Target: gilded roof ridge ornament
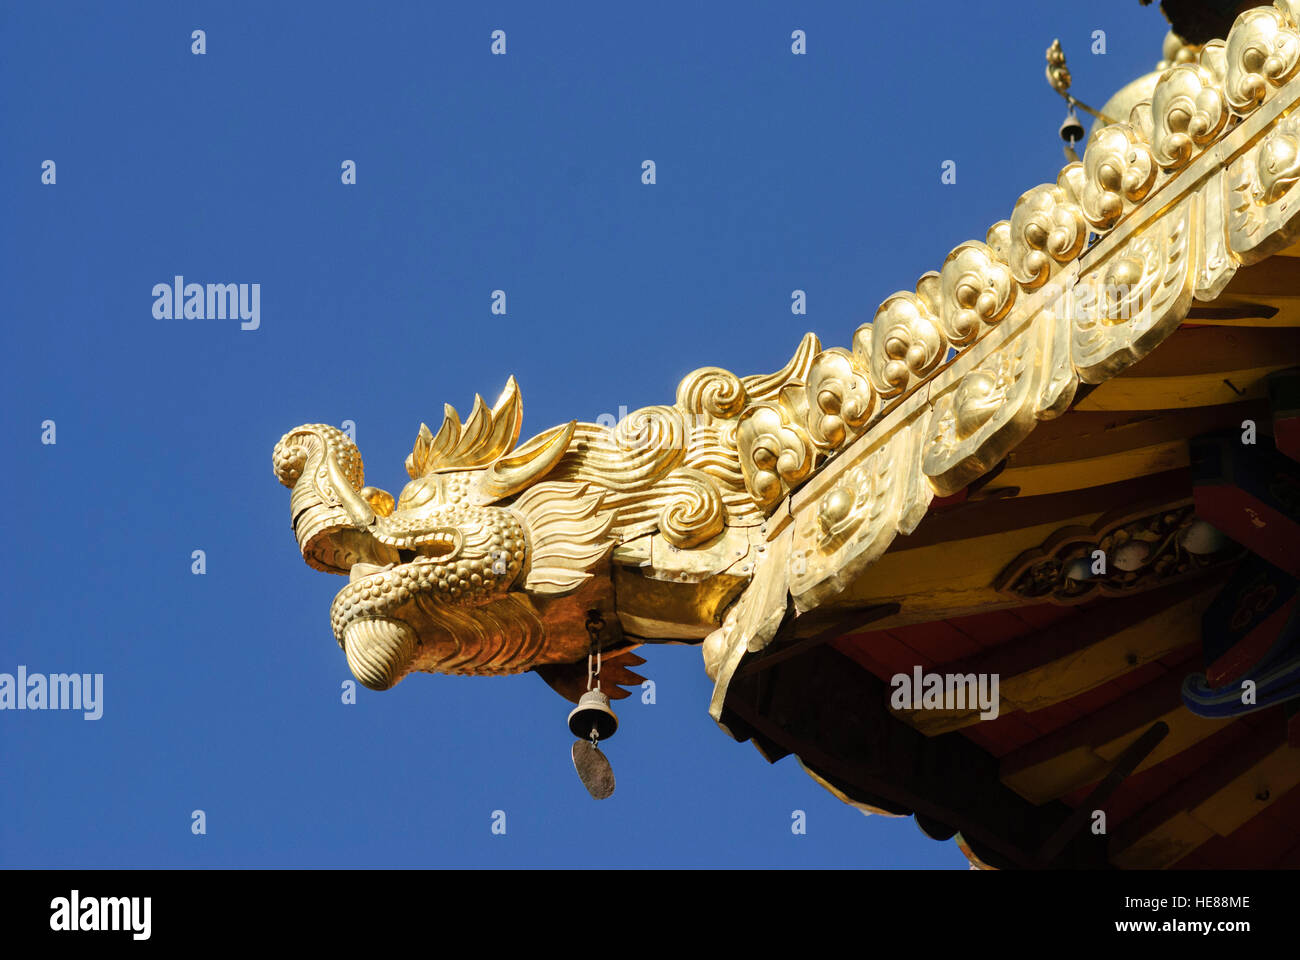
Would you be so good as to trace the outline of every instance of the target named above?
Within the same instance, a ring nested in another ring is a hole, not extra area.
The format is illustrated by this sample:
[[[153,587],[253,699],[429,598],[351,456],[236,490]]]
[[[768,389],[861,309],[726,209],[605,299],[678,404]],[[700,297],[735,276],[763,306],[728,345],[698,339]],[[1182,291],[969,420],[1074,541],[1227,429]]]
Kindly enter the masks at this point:
[[[1281,0],[1238,15],[1229,35],[1170,65],[1125,121],[1094,128],[1080,161],[1065,164],[1056,180],[1027,190],[981,240],[963,241],[910,288],[890,294],[841,348],[806,334],[786,366],[771,375],[740,377],[714,366],[683,377],[672,404],[642,407],[611,428],[570,421],[516,446],[522,406],[513,378],[490,411],[479,398],[464,425],[450,406],[436,435],[423,425],[407,464],[412,480],[397,498],[364,485],[361,456],[348,436],[328,425],[309,424],[288,432],[274,448],[274,473],[291,492],[291,517],[304,560],[318,569],[350,576],[331,608],[334,632],[361,682],[384,689],[412,671],[495,674],[580,663],[590,650],[583,617],[600,610],[611,650],[648,640],[699,640],[715,690],[710,712],[719,720],[727,683],[742,659],[769,643],[791,606],[800,615],[836,597],[925,515],[933,497],[952,495],[988,472],[1036,427],[1068,409],[1080,384],[1101,384],[1144,357],[1178,327],[1194,300],[1213,300],[1242,265],[1257,262],[1295,242],[1300,226],[1300,0]]]

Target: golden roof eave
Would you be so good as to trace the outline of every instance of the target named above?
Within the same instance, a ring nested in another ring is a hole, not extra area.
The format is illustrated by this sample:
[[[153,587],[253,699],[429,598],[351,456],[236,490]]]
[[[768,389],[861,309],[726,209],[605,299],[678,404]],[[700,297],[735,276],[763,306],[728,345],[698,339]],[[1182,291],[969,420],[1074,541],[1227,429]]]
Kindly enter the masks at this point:
[[[330,610],[334,634],[359,681],[386,690],[412,671],[496,675],[538,668],[557,691],[583,689],[585,659],[594,645],[620,655],[642,641],[699,641],[714,689],[709,712],[721,725],[729,683],[747,657],[765,650],[785,625],[796,638],[840,632],[845,609],[875,610],[879,627],[923,623],[1005,601],[984,561],[1004,565],[978,536],[928,528],[896,547],[930,513],[933,500],[976,489],[1041,424],[1071,411],[1068,428],[1108,408],[1151,421],[1160,407],[1216,404],[1236,415],[1268,371],[1297,364],[1280,337],[1257,337],[1239,355],[1251,380],[1197,395],[1148,385],[1161,364],[1179,381],[1189,341],[1176,336],[1139,375],[1115,379],[1174,335],[1196,302],[1234,303],[1234,290],[1300,300],[1278,262],[1242,270],[1296,245],[1300,224],[1300,0],[1281,0],[1240,14],[1226,38],[1167,68],[1127,121],[1094,129],[1081,160],[1019,197],[1008,218],[953,249],[937,270],[887,297],[844,347],[828,347],[807,333],[785,367],[769,375],[740,377],[713,366],[685,376],[672,403],[641,408],[612,427],[570,421],[517,447],[522,405],[513,378],[491,410],[479,397],[464,425],[450,406],[436,434],[422,425],[407,465],[412,481],[399,497],[365,486],[361,456],[349,435],[320,423],[287,432],[272,454],[275,474],[291,492],[291,515],[303,558],[318,569],[350,576]],[[1080,462],[1060,454],[1061,427],[1048,426],[1022,447],[1021,475],[1051,467],[1028,500],[1070,499],[1068,523],[1109,529],[1113,518],[1074,500],[1086,484],[1061,485],[1058,474]],[[1120,463],[1100,476],[1124,479],[1122,495],[1165,483],[1196,417],[1148,435],[1142,448],[1090,452]],[[997,524],[1004,553],[1036,531],[985,510],[981,522]],[[953,600],[953,554],[983,553]],[[917,585],[922,569],[941,571],[946,592]],[[791,656],[799,641],[745,670]],[[1110,408],[1098,401],[1107,389],[1123,397]],[[1289,306],[1277,326],[1297,327]]]
[[[351,577],[331,609],[335,637],[368,683],[386,689],[412,671],[498,674],[582,661],[591,643],[582,618],[596,608],[611,628],[604,642],[701,638],[706,669],[716,683],[710,712],[719,719],[729,679],[743,658],[769,644],[791,606],[801,615],[841,597],[900,535],[914,531],[935,498],[952,495],[985,476],[1041,423],[1068,411],[1082,386],[1102,384],[1146,356],[1177,329],[1195,301],[1215,300],[1239,269],[1285,249],[1300,234],[1300,0],[1243,12],[1227,37],[1168,69],[1128,120],[1094,130],[1081,160],[1065,165],[1055,181],[1028,189],[982,239],[964,241],[912,287],[889,295],[843,347],[825,347],[809,333],[781,371],[743,378],[713,366],[684,377],[671,404],[644,407],[612,427],[570,421],[516,447],[522,404],[513,379],[491,410],[480,398],[464,425],[450,407],[437,434],[423,426],[407,464],[412,480],[398,497],[364,485],[363,461],[350,437],[326,424],[307,424],[285,434],[272,456],[276,475],[287,488],[301,553],[309,565]]]
[[[1128,122],[1095,129],[1081,161],[1066,165],[1054,184],[1043,184],[1021,195],[1009,220],[994,224],[984,241],[966,241],[911,291],[895,292],[854,336],[853,358],[881,399],[868,423],[820,469],[789,489],[773,509],[768,556],[756,571],[756,581],[705,645],[706,664],[717,682],[710,712],[719,720],[729,678],[746,653],[759,651],[775,634],[788,595],[801,614],[832,600],[924,516],[932,497],[953,494],[992,468],[1040,422],[1068,410],[1077,387],[1110,380],[1153,350],[1180,325],[1194,301],[1214,301],[1238,270],[1295,244],[1300,226],[1300,3],[1280,1],[1241,13],[1226,41],[1208,42],[1194,61],[1175,65],[1162,74],[1149,102],[1139,104]]]

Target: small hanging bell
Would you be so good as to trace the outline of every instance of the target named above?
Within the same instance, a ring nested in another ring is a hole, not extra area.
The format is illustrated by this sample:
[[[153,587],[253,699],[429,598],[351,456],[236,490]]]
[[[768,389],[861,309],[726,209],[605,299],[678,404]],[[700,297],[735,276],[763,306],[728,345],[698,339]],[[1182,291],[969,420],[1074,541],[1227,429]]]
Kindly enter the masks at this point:
[[[1078,162],[1080,158],[1074,146],[1083,138],[1084,130],[1072,107],[1062,125],[1059,132],[1062,139],[1065,143],[1064,152],[1067,160],[1071,162]]]
[[[1072,146],[1084,138],[1084,127],[1071,107],[1060,128],[1059,133],[1063,141]]]
[[[575,770],[593,798],[604,799],[612,795],[615,787],[615,779],[608,760],[598,746],[599,741],[611,738],[618,728],[618,718],[609,705],[609,697],[600,691],[599,678],[601,666],[600,635],[605,623],[598,610],[588,611],[586,625],[591,644],[588,660],[587,690],[580,698],[577,705],[568,716],[569,729],[578,740],[573,744],[571,752]]]
[[[568,715],[568,726],[573,735],[583,740],[606,740],[613,736],[618,726],[618,718],[609,705],[609,698],[598,689],[591,689],[582,695],[577,705]]]

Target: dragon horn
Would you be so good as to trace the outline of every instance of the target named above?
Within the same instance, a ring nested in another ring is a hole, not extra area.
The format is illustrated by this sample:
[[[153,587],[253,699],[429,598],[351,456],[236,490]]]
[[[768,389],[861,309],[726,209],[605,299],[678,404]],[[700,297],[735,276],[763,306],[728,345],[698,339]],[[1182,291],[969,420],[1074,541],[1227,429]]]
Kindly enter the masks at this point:
[[[479,483],[479,490],[492,500],[498,500],[518,492],[547,474],[554,468],[566,451],[574,435],[577,424],[575,420],[566,424],[555,427],[533,438],[511,456],[499,459],[488,468]]]

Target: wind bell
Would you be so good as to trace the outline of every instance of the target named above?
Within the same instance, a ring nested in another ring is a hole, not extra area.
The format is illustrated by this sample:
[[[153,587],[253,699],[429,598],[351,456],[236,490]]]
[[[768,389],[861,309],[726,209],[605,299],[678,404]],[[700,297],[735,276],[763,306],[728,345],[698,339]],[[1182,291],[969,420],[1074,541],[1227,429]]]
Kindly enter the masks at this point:
[[[600,690],[599,677],[601,665],[600,634],[605,624],[597,611],[591,611],[586,621],[586,627],[590,638],[587,689],[567,718],[569,729],[579,739],[574,742],[571,752],[574,766],[582,782],[594,799],[605,799],[612,795],[615,787],[615,779],[608,760],[598,746],[599,741],[609,739],[617,730],[618,718],[609,705],[609,698]]]

